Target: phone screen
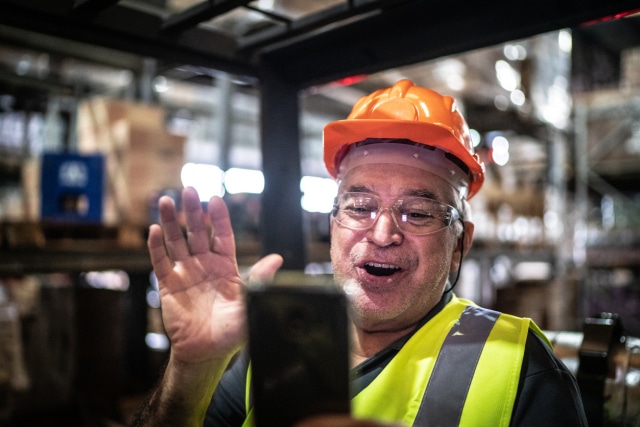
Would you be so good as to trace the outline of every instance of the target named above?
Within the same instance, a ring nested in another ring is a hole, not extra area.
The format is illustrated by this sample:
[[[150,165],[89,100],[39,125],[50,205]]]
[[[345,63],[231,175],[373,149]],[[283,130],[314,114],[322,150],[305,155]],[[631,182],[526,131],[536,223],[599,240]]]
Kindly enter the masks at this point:
[[[287,427],[306,417],[316,414],[350,413],[349,382],[349,344],[346,299],[345,295],[336,289],[320,286],[278,286],[272,285],[249,289],[247,296],[247,307],[252,377],[252,395],[256,427]]]

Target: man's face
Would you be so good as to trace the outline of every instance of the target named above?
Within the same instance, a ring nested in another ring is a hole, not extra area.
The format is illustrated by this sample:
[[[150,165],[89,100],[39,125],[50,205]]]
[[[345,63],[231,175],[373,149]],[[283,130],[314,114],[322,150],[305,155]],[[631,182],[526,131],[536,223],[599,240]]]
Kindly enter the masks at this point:
[[[350,296],[353,319],[357,327],[369,331],[389,331],[400,330],[413,325],[421,318],[440,300],[449,273],[452,267],[453,255],[457,245],[453,227],[449,227],[428,235],[409,235],[399,230],[388,210],[384,210],[369,230],[352,230],[332,221],[331,236],[331,255],[336,283]],[[340,184],[339,193],[354,191],[370,193],[385,200],[385,207],[392,205],[394,201],[410,194],[422,193],[442,203],[453,205],[455,190],[442,179],[418,168],[388,164],[364,164],[356,167],[348,172]]]

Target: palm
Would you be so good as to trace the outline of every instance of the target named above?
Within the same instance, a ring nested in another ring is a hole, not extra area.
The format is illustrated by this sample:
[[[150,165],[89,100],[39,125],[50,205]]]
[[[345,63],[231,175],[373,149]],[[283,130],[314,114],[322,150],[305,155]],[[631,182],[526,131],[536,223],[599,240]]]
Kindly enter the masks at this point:
[[[244,316],[242,300],[242,282],[238,274],[234,257],[227,258],[211,253],[194,256],[184,261],[177,261],[171,273],[160,280],[163,316],[166,330],[171,339],[174,355],[180,359],[188,357],[195,361],[218,353],[225,354],[237,348],[242,342],[244,323]]]
[[[172,355],[179,360],[197,362],[208,359],[226,357],[239,348],[243,341],[245,328],[243,292],[243,283],[239,274],[235,256],[235,243],[226,207],[220,199],[212,199],[208,211],[212,229],[209,233],[197,194],[194,189],[185,189],[183,196],[187,235],[185,239],[182,229],[177,219],[173,202],[167,198],[160,201],[162,228],[156,225],[152,226],[149,237],[149,250],[160,290],[164,325],[172,344]],[[267,269],[267,274],[274,273],[280,263],[271,262]]]

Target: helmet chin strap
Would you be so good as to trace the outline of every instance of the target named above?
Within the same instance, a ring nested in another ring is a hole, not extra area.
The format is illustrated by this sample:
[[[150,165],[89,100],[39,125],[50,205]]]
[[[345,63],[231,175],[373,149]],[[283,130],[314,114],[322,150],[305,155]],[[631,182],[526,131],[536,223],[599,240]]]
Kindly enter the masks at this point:
[[[461,267],[464,254],[464,245],[465,231],[464,222],[462,218],[459,218],[460,222],[461,222],[463,227],[461,236],[460,259],[459,266],[457,270],[454,282],[453,282],[449,288],[445,290],[444,294],[451,292],[454,288],[458,282],[460,275]]]

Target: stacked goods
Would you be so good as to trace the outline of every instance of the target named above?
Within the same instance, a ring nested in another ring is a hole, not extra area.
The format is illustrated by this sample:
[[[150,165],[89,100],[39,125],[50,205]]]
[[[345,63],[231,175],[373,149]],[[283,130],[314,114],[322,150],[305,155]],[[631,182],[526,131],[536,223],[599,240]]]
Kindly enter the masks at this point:
[[[172,134],[165,129],[165,110],[157,106],[103,98],[93,98],[81,103],[78,112],[78,152],[85,154],[100,153],[104,155],[106,178],[103,223],[107,225],[147,226],[150,221],[150,212],[159,193],[168,189],[181,188],[180,174],[184,161],[184,151],[185,137]]]

